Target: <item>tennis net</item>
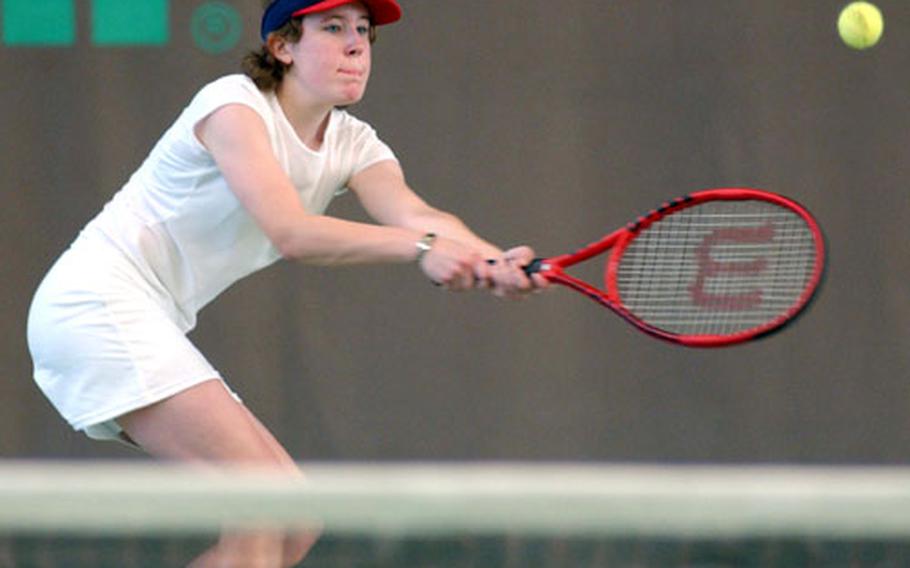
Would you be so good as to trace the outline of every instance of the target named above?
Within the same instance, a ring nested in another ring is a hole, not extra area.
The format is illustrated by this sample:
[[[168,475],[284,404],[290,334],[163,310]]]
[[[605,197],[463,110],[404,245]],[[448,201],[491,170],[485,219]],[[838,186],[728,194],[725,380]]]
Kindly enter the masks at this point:
[[[457,567],[695,566],[910,566],[910,468],[882,467],[671,466],[568,464],[356,464],[304,463],[305,479],[290,479],[261,471],[208,469],[147,463],[96,463],[0,462],[0,567],[63,566],[182,566],[212,543],[219,531],[278,527],[294,530],[321,529],[322,536],[303,567]]]

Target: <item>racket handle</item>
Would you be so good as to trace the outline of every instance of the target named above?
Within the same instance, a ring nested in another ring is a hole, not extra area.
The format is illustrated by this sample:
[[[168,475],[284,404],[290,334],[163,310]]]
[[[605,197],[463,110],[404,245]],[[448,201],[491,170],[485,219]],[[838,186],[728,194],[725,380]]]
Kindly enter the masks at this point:
[[[535,258],[531,263],[523,268],[524,272],[529,276],[542,270],[543,265],[545,258]]]
[[[522,268],[527,275],[530,276],[535,273],[540,272],[545,259],[543,258],[535,258],[531,263],[523,267]],[[487,259],[487,264],[496,264],[496,260],[492,259]]]

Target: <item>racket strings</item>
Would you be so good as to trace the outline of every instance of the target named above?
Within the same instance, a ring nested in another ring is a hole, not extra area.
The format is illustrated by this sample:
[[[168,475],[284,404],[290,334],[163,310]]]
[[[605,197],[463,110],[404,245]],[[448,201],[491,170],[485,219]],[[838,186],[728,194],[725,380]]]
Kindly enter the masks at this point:
[[[647,324],[680,335],[730,335],[763,326],[785,316],[799,304],[813,276],[817,252],[814,233],[800,214],[779,205],[762,201],[718,201],[706,203],[680,211],[655,222],[638,234],[625,251],[618,267],[616,284],[621,301],[632,314]]]

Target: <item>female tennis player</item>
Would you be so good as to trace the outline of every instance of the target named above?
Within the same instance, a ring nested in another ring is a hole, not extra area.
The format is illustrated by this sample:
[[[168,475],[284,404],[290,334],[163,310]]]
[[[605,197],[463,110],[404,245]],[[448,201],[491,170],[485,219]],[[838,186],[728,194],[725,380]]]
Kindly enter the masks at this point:
[[[76,429],[95,439],[118,439],[136,445],[156,458],[194,462],[258,464],[301,475],[288,453],[227,387],[221,376],[185,336],[195,325],[197,312],[232,283],[282,258],[327,265],[416,262],[429,280],[452,292],[486,287],[499,296],[516,298],[547,285],[542,277],[527,278],[520,268],[535,257],[529,246],[504,251],[477,236],[456,216],[433,208],[410,189],[392,151],[370,126],[340,108],[360,101],[369,79],[375,27],[399,20],[402,11],[395,0],[275,0],[266,4],[261,27],[263,47],[244,61],[245,74],[221,77],[201,89],[121,190],[83,230],[40,283],[29,314],[28,337],[38,385],[61,414]],[[194,564],[198,566],[290,566],[299,562],[313,543],[312,536],[263,533],[225,535]],[[352,222],[323,215],[332,197],[347,187],[353,192],[376,224]]]

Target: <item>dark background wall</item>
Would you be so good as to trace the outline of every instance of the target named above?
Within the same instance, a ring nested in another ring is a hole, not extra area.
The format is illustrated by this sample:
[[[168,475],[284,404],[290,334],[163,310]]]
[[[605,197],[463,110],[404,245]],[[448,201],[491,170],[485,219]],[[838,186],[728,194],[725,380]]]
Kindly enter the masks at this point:
[[[900,0],[879,0],[887,21],[884,42],[869,52],[844,48],[834,31],[840,0],[567,0],[404,0],[405,19],[380,31],[369,94],[352,112],[372,123],[399,154],[412,185],[433,203],[458,212],[478,232],[503,245],[531,243],[543,254],[560,253],[596,238],[667,198],[701,188],[737,185],[762,187],[792,196],[814,211],[827,231],[831,256],[826,286],[810,313],[791,329],[753,345],[705,352],[676,347],[643,336],[585,299],[562,289],[515,304],[480,294],[448,295],[430,285],[412,265],[331,269],[281,263],[240,283],[203,311],[193,338],[250,406],[299,459],[489,459],[651,461],[905,462],[910,450],[910,319],[907,192],[910,103],[910,5]],[[213,3],[185,0],[171,3],[164,46],[96,46],[87,0],[76,0],[76,38],[67,46],[0,45],[0,302],[0,455],[7,457],[135,457],[128,449],[89,441],[68,428],[32,384],[24,331],[28,301],[41,276],[81,227],[125,180],[196,90],[214,77],[236,70],[241,54],[256,43],[257,1],[229,0],[223,4],[245,22],[239,40],[221,54],[206,51],[226,30],[197,20]],[[334,203],[333,214],[363,218],[351,196]]]

